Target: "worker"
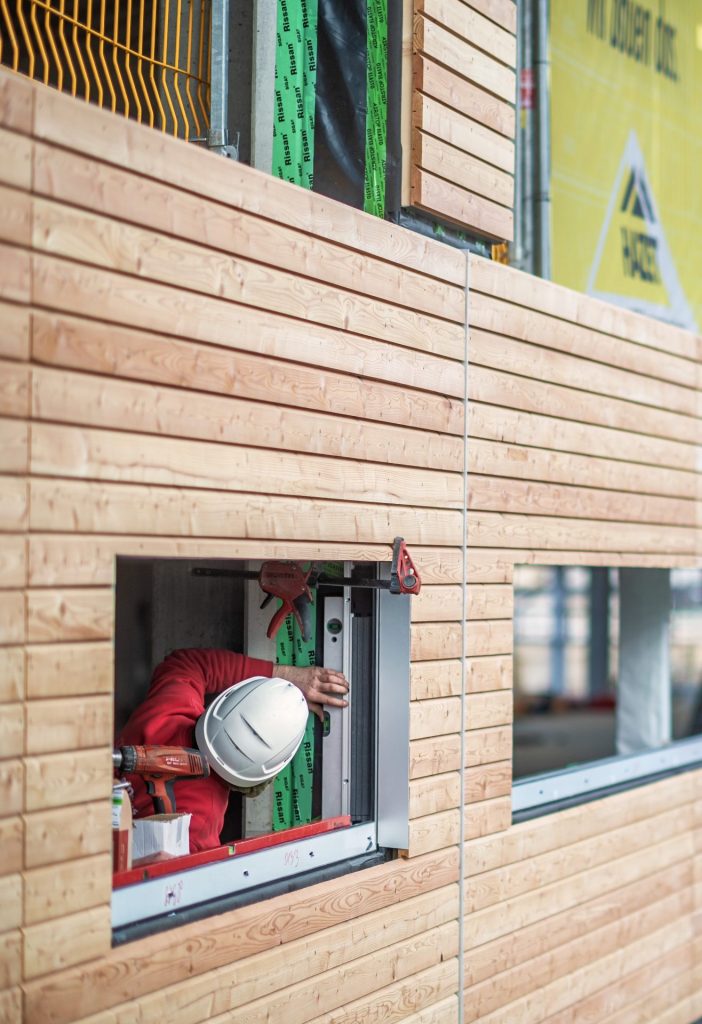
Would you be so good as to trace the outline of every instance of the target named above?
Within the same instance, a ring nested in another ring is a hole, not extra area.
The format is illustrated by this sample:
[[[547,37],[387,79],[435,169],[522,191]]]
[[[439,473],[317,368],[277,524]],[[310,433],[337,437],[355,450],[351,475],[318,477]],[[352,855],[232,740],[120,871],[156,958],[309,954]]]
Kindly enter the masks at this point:
[[[323,720],[323,706],[347,707],[348,684],[342,673],[317,666],[308,668],[278,665],[225,650],[193,648],[174,651],[155,668],[146,698],[132,713],[116,742],[120,745],[198,746],[211,765],[210,777],[178,779],[175,791],[178,811],[190,813],[190,852],[195,852],[220,846],[220,837],[231,789],[256,796],[292,757],[301,740],[310,710]],[[133,787],[135,815],[153,814],[153,803],[140,776],[127,776]],[[248,744],[235,741],[243,728],[247,740],[263,742],[269,755],[265,763],[254,752],[246,767],[241,764],[242,748]],[[206,700],[216,698],[205,711]]]

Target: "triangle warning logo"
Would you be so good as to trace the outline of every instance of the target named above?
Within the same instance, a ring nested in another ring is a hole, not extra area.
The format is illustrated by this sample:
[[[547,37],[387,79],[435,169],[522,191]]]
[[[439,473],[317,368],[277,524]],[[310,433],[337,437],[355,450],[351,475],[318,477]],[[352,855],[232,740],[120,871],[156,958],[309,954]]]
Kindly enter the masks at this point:
[[[697,327],[692,312],[681,287],[649,184],[642,152],[633,130],[629,136],[616,176],[587,284],[587,293],[626,308],[696,331]]]

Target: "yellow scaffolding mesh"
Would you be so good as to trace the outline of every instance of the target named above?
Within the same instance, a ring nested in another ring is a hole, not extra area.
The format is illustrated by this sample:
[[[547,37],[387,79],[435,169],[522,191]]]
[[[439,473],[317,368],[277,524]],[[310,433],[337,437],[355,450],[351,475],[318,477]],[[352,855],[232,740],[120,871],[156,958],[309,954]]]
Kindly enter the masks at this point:
[[[41,82],[184,139],[202,139],[207,135],[209,107],[211,0],[0,0],[0,63]]]

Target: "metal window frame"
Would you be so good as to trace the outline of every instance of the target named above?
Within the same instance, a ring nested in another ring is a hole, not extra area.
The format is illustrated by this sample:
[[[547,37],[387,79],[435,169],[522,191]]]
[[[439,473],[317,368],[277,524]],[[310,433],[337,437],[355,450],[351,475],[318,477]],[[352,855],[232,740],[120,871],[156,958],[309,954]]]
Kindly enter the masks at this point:
[[[622,755],[586,763],[573,768],[529,777],[513,784],[512,799],[513,814],[542,807],[616,787],[637,782],[644,783],[647,778],[693,766],[702,762],[702,737],[694,737],[689,739],[677,741],[659,749],[631,755]]]
[[[113,891],[111,909],[113,930],[153,920],[158,930],[158,919],[225,896],[248,892],[281,880],[290,881],[315,869],[345,862],[383,848],[406,849],[409,843],[409,707],[410,683],[410,597],[377,590],[375,604],[376,694],[376,812],[374,820],[295,842],[287,843],[170,875],[141,881]],[[390,563],[377,563],[379,577],[389,578]],[[344,598],[350,597],[350,588],[344,588]]]

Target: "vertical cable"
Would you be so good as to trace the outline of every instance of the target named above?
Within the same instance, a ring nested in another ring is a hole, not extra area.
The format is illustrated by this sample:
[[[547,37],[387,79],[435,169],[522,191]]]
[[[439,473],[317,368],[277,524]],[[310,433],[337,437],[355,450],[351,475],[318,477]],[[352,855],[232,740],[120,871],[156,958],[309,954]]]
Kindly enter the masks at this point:
[[[468,596],[468,538],[467,534],[468,478],[468,442],[469,428],[468,424],[469,402],[469,321],[470,299],[470,252],[465,250],[464,348],[464,417],[463,440],[462,560],[461,645],[460,764],[459,878],[458,960],[458,1024],[464,1024],[464,986],[465,982],[464,939],[465,928],[464,924],[465,902],[464,892],[465,878],[465,812],[466,705],[467,663],[466,655]]]

